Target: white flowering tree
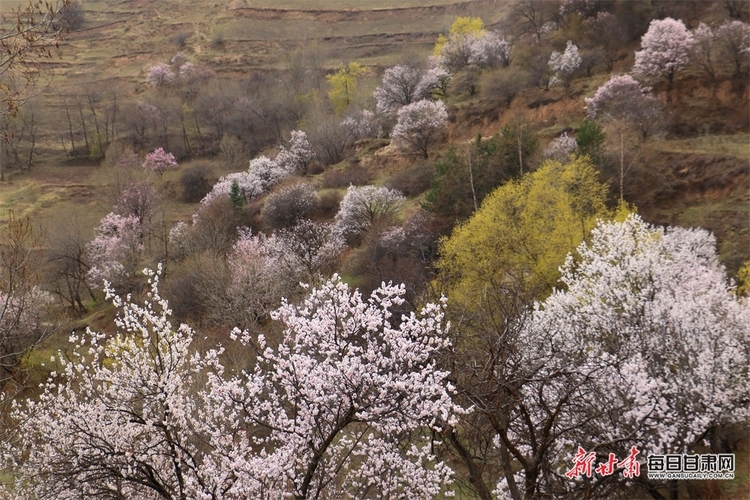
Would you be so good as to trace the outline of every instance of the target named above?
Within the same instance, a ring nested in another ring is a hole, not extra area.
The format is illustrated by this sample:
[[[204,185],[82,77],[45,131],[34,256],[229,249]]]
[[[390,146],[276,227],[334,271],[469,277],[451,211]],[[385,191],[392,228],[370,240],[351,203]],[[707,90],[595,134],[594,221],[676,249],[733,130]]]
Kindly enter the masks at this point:
[[[339,149],[336,155],[329,154],[329,156],[340,156],[343,151],[348,144],[354,141],[375,136],[381,132],[377,130],[376,115],[371,111],[363,109],[349,115],[337,126],[339,133],[334,135],[339,135],[341,142],[337,145]],[[335,147],[329,148],[335,151]]]
[[[34,227],[29,219],[19,219],[10,211],[0,231],[0,394],[5,388],[5,383],[12,379],[21,367],[25,356],[32,348],[51,334],[57,326],[49,309],[53,299],[48,292],[43,291],[41,277],[44,266],[40,249],[44,242],[41,233]],[[1,395],[0,397],[0,410],[4,409]],[[0,441],[3,434],[0,429]]]
[[[374,95],[378,112],[385,114],[393,112],[397,110],[401,107],[423,99],[430,98],[429,88],[421,84],[424,77],[424,71],[419,68],[403,65],[398,65],[386,69],[383,76],[382,84],[376,88]]]
[[[498,427],[499,441],[523,468],[515,486],[528,497],[546,492],[559,496],[570,496],[575,488],[586,488],[605,496],[617,477],[597,476],[586,484],[566,480],[559,464],[570,464],[578,446],[594,452],[603,463],[610,452],[623,459],[634,444],[643,454],[692,453],[718,427],[747,418],[748,378],[748,342],[750,338],[750,310],[746,299],[737,299],[716,254],[714,237],[703,229],[655,228],[633,214],[621,223],[601,223],[592,233],[590,242],[580,245],[577,257],[569,256],[561,272],[564,286],[539,305],[521,330],[515,345],[520,346],[503,375],[511,373],[518,407],[503,417],[507,425]],[[510,491],[508,479],[513,471],[507,470],[504,485]],[[549,466],[536,468],[541,461]]]
[[[18,405],[13,416],[18,424],[14,438],[1,450],[19,475],[15,493],[20,498],[61,499],[94,498],[142,498],[147,499],[220,498],[222,489],[232,482],[231,471],[228,476],[205,460],[210,451],[207,415],[198,394],[207,370],[220,369],[214,353],[205,358],[190,351],[194,333],[185,324],[176,329],[170,324],[168,304],[158,296],[157,277],[150,273],[151,290],[145,307],[123,301],[107,288],[107,294],[121,313],[116,322],[118,333],[111,338],[93,331],[69,337],[74,349],[69,358],[61,354],[54,360],[61,365],[61,373],[52,373],[38,398]]]
[[[307,137],[306,133],[300,130],[292,130],[291,137],[288,146],[281,146],[275,161],[282,170],[290,172],[298,172],[305,176],[312,160],[316,157],[315,152]]]
[[[683,22],[670,18],[651,21],[648,31],[644,34],[641,40],[641,50],[635,52],[635,62],[632,70],[634,74],[654,78],[666,77],[671,86],[676,73],[682,69],[689,63],[691,50],[694,43],[694,38]]]
[[[227,495],[308,498],[358,498],[372,496],[434,498],[451,476],[450,469],[432,456],[430,439],[421,430],[440,430],[452,420],[451,388],[445,381],[448,373],[437,368],[435,356],[449,345],[443,328],[441,306],[429,303],[420,313],[394,319],[390,310],[403,302],[404,286],[383,285],[367,300],[336,278],[311,291],[300,307],[285,303],[273,316],[284,325],[283,340],[277,348],[269,347],[261,335],[257,340],[261,354],[254,370],[226,381],[212,376],[210,397],[216,402],[214,417],[238,423],[239,432],[233,436],[237,452],[225,458],[220,467],[237,472],[244,489],[234,488]],[[246,332],[239,336],[246,342],[252,340]],[[226,436],[216,435],[214,440],[226,440]]]
[[[621,474],[572,482],[565,477],[578,446],[595,453],[598,462],[606,462],[609,452],[623,460],[634,445],[643,453],[690,453],[715,428],[744,418],[743,403],[748,394],[747,373],[748,306],[735,298],[715,254],[715,240],[703,230],[655,229],[633,215],[624,222],[601,224],[592,234],[592,241],[579,247],[579,258],[570,257],[562,270],[565,290],[557,290],[532,313],[511,341],[522,348],[504,352],[508,359],[492,380],[513,395],[513,404],[498,407],[496,445],[521,467],[506,467],[498,492],[502,497],[531,498],[541,496],[570,497],[580,493],[590,497],[609,497],[624,483],[629,496],[657,489],[643,480],[631,482]]]
[[[267,191],[283,179],[291,175],[298,164],[299,159],[291,155],[286,157],[289,161],[282,164],[273,159],[263,156],[251,160],[247,171],[233,173],[220,178],[209,193],[201,201],[201,205],[206,205],[219,198],[229,199],[234,183],[245,202],[249,202]]]
[[[340,205],[340,209],[335,218],[335,223],[338,231],[345,236],[354,235],[373,230],[377,230],[394,222],[395,217],[401,208],[405,198],[398,190],[368,185],[359,187],[355,186],[350,186]]]
[[[641,143],[658,128],[661,121],[662,109],[660,102],[651,95],[650,88],[644,87],[630,75],[615,75],[597,90],[593,97],[585,99],[588,117],[603,123],[608,131],[608,140],[616,152],[619,175],[620,198],[624,200],[624,184],[626,175],[632,165],[635,158]]]
[[[279,239],[284,250],[284,256],[288,259],[293,259],[294,265],[302,273],[302,280],[308,283],[316,283],[332,274],[346,248],[346,243],[340,232],[336,230],[334,225],[312,221],[308,219],[301,219],[293,227],[283,229],[276,234]]]
[[[481,31],[472,40],[470,47],[470,54],[469,63],[484,69],[494,68],[501,65],[505,67],[510,66],[510,60],[511,44],[500,32],[494,31]]]
[[[660,103],[652,96],[650,87],[644,87],[639,82],[629,75],[615,75],[603,85],[599,87],[593,96],[585,99],[586,105],[586,111],[589,118],[605,122],[623,122],[637,130],[643,137],[647,137],[650,133],[661,112]]]
[[[566,88],[569,86],[573,76],[581,64],[582,60],[578,47],[569,40],[563,53],[553,51],[549,60],[548,65],[554,76],[551,83],[562,82]]]
[[[158,87],[163,87],[172,83],[176,76],[168,64],[160,63],[148,68],[147,73],[147,81],[151,86]]]
[[[397,123],[392,132],[392,137],[400,149],[416,151],[424,157],[428,158],[430,148],[440,140],[448,121],[448,115],[444,103],[440,101],[421,100],[405,106],[399,109],[397,115]]]
[[[691,55],[691,60],[698,66],[714,81],[716,77],[717,48],[716,39],[716,35],[709,25],[701,22],[698,27],[694,29],[692,33],[694,40]]]
[[[452,74],[472,65],[485,69],[501,66],[506,66],[510,65],[511,44],[501,33],[482,29],[477,31],[459,32],[450,33],[451,35],[440,48],[438,55],[439,65]]]
[[[577,147],[576,139],[569,136],[566,132],[553,140],[544,151],[543,154],[544,158],[563,163],[570,161],[571,155],[576,151]]]
[[[453,421],[452,387],[446,382],[447,372],[437,369],[436,356],[448,347],[441,304],[427,304],[421,313],[395,319],[390,310],[402,303],[403,286],[384,286],[367,299],[335,278],[312,292],[300,307],[285,303],[273,316],[285,327],[279,346],[268,346],[261,335],[254,341],[261,350],[255,369],[229,375],[219,361],[222,351],[195,352],[193,331],[188,326],[172,327],[168,305],[158,294],[158,276],[148,271],[152,288],[143,307],[108,294],[120,311],[117,334],[109,337],[95,332],[70,336],[74,346],[69,357],[60,356],[61,373],[53,373],[37,399],[16,404],[13,437],[0,446],[1,462],[17,471],[17,482],[3,491],[5,498],[71,499],[76,498],[211,499],[264,498],[435,497],[450,480],[451,470],[434,458],[430,432],[438,432]],[[251,335],[234,331],[246,343]]]
[[[134,275],[138,267],[141,255],[144,249],[142,238],[142,226],[137,216],[133,215],[122,216],[111,212],[101,220],[99,225],[96,229],[96,236],[87,246],[87,252],[91,267],[88,272],[89,279],[97,288],[104,288],[104,280],[120,285],[125,279]]]

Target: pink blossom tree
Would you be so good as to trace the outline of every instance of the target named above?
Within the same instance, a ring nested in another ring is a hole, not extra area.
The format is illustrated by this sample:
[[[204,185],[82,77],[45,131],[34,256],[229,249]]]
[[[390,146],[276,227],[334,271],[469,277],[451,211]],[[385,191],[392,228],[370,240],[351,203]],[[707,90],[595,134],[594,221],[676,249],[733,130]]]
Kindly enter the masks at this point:
[[[160,63],[159,64],[149,67],[147,71],[147,81],[151,86],[158,87],[162,87],[171,84],[174,80],[176,76],[168,64]]]
[[[300,297],[301,289],[299,285],[303,275],[302,270],[292,256],[287,254],[281,240],[275,235],[267,236],[262,233],[254,235],[247,231],[243,231],[227,257],[227,263],[230,273],[230,282],[225,291],[220,291],[219,304],[215,305],[221,316],[232,319],[229,323],[245,328],[269,319],[269,313],[280,305],[282,296],[291,299]]]
[[[412,149],[421,154],[424,158],[428,158],[430,148],[439,141],[447,124],[448,118],[446,108],[442,101],[421,100],[402,107],[398,112],[397,123],[391,135],[397,145],[403,149]]]
[[[634,74],[654,78],[666,77],[670,85],[672,84],[675,74],[690,62],[690,52],[694,43],[694,38],[682,21],[669,18],[651,21],[648,31],[643,36],[641,40],[641,50],[635,53],[635,62],[632,70]]]
[[[145,170],[157,173],[161,180],[163,173],[169,170],[175,170],[180,167],[171,153],[164,152],[163,148],[159,148],[146,155],[141,167]]]

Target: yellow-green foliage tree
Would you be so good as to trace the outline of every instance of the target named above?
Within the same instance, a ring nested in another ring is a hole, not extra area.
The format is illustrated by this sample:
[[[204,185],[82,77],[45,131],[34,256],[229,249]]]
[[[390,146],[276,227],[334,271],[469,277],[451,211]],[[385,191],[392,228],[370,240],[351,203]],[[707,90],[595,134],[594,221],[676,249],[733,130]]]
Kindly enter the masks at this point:
[[[484,29],[484,25],[482,19],[477,17],[476,18],[468,17],[458,17],[451,26],[450,31],[450,35],[463,35],[479,33]]]
[[[451,236],[441,242],[441,259],[438,265],[438,283],[448,298],[448,313],[454,326],[452,369],[459,402],[475,408],[448,435],[448,440],[466,475],[463,479],[470,485],[476,498],[487,500],[494,498],[491,493],[501,476],[505,476],[516,499],[520,497],[512,475],[521,465],[513,461],[506,444],[493,442],[493,437],[524,410],[515,383],[528,375],[515,363],[519,328],[530,305],[548,295],[560,276],[558,269],[572,250],[586,237],[598,219],[612,217],[614,213],[605,206],[607,187],[598,181],[598,173],[585,156],[565,164],[549,161],[536,170],[499,187],[485,198],[478,211],[467,221],[456,228]],[[547,442],[544,436],[537,436],[545,444],[539,448],[542,457]],[[533,477],[538,467],[524,464],[534,470],[526,477]]]
[[[481,33],[484,29],[484,25],[481,18],[463,17],[458,17],[451,26],[450,31],[451,37]],[[434,49],[434,54],[439,55],[443,46],[450,40],[442,34],[439,36]]]
[[[347,65],[342,65],[336,73],[326,76],[327,81],[332,88],[327,93],[336,114],[341,112],[350,105],[356,93],[358,78],[365,74],[365,70],[358,62],[351,62]]]
[[[737,273],[737,285],[736,292],[738,296],[750,296],[750,260],[744,262],[744,263]]]
[[[612,213],[605,205],[607,187],[597,180],[598,175],[592,164],[585,158],[578,158],[565,165],[558,162],[548,162],[535,171],[500,187],[488,196],[473,217],[456,228],[451,236],[441,242],[441,260],[438,265],[440,282],[452,303],[470,307],[493,297],[505,297],[511,290],[529,300],[540,299],[553,288],[559,277],[558,267],[563,263],[567,255],[583,240],[599,219],[612,217]]]

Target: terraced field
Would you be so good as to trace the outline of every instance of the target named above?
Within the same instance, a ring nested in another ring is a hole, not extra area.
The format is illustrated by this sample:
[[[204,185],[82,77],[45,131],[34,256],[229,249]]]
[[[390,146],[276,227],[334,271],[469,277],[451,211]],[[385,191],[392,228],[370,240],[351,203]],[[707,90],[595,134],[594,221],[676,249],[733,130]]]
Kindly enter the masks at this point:
[[[439,33],[445,32],[458,15],[480,16],[489,27],[498,22],[508,8],[508,3],[495,0],[453,2],[445,0],[424,0],[330,1],[318,0],[301,3],[288,0],[273,2],[268,0],[223,2],[174,0],[86,0],[83,4],[85,19],[83,27],[71,34],[63,49],[63,59],[47,62],[62,82],[92,81],[115,78],[135,82],[143,81],[146,67],[160,61],[166,61],[179,51],[185,52],[221,73],[234,73],[277,68],[286,52],[315,43],[328,56],[330,65],[335,66],[343,61],[356,60],[367,66],[389,65],[406,51],[427,54]],[[1,9],[24,3],[20,0],[3,0]]]

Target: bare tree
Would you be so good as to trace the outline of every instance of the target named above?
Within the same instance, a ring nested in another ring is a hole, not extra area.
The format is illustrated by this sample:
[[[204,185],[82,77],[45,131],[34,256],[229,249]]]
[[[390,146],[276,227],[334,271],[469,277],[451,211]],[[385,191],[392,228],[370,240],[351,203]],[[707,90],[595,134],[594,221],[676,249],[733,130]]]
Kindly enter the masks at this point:
[[[70,0],[43,1],[30,1],[25,8],[21,6],[6,13],[0,13],[0,91],[0,114],[12,113],[32,94],[32,90],[42,75],[35,66],[40,60],[51,58],[62,40],[67,30],[67,23],[63,20],[65,11],[70,7]]]
[[[24,111],[21,115],[23,126],[24,137],[28,140],[28,153],[26,161],[26,168],[30,170],[33,163],[34,155],[37,154],[36,147],[39,136],[40,123],[39,116],[39,105],[35,102],[28,102],[24,109]]]
[[[539,44],[547,24],[556,21],[559,11],[560,2],[553,0],[518,0],[513,9],[513,16],[517,21],[517,26],[521,29],[523,33],[527,33],[533,36],[535,43]]]
[[[61,302],[71,309],[75,313],[82,313],[86,310],[84,302],[85,297],[93,298],[93,294],[87,282],[87,274],[90,267],[86,253],[86,244],[88,240],[83,223],[76,217],[71,217],[67,214],[63,218],[50,225],[47,231],[46,271],[46,280],[51,292],[59,298]]]
[[[40,289],[41,282],[42,256],[40,251],[43,239],[39,230],[33,226],[29,219],[17,219],[11,211],[8,217],[6,225],[0,229],[0,386],[16,375],[25,354],[54,331],[54,323],[49,321],[48,308],[50,300],[48,295]]]

